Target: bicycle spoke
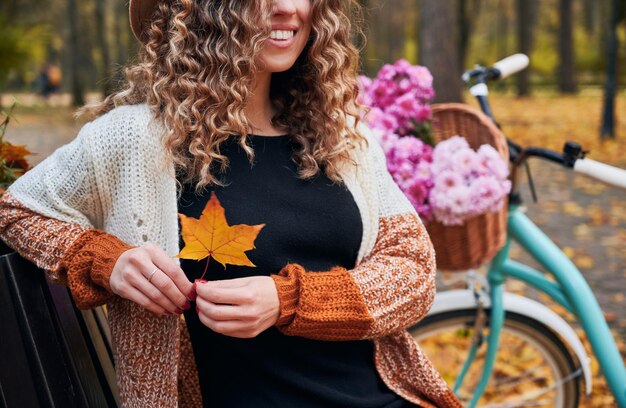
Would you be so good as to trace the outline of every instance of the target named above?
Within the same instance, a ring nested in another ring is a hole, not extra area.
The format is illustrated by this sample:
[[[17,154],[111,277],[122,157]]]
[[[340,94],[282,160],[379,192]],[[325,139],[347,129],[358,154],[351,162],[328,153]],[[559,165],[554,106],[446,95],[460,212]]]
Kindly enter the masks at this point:
[[[546,407],[575,408],[579,393],[578,378],[582,376],[582,369],[576,366],[564,346],[557,337],[531,319],[509,313],[506,318],[499,344],[499,352],[491,379],[478,407],[496,408],[515,407]],[[449,383],[453,384],[464,365],[471,342],[474,324],[477,314],[477,310],[468,310],[459,314],[451,313],[419,328],[413,332],[415,339]],[[472,400],[483,369],[486,350],[484,346],[477,354],[457,395],[466,404]],[[488,322],[482,335],[488,336],[490,327]]]
[[[540,401],[533,401],[537,398],[561,386],[567,382],[572,380],[582,375],[582,369],[578,369],[562,379],[556,381],[553,385],[531,392],[521,395],[518,400],[514,403],[509,402],[485,405],[485,408],[507,408],[535,406],[548,405],[552,403],[551,401],[539,404]],[[529,405],[532,400],[533,404]]]

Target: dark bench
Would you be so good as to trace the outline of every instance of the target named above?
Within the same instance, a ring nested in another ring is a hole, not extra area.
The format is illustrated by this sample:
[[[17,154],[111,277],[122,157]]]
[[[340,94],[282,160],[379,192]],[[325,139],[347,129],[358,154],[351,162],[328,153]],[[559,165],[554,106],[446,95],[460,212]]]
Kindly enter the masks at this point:
[[[43,271],[14,252],[0,241],[0,407],[13,408],[57,407],[61,408],[80,407],[117,407],[117,390],[105,312],[102,308],[82,312],[75,307],[67,288],[49,283]]]

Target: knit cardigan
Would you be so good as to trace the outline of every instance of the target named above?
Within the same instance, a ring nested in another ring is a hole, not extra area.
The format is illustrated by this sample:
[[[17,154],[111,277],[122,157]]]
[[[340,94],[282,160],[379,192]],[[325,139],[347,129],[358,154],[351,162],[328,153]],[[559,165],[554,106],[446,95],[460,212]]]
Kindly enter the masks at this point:
[[[147,105],[121,106],[83,126],[76,139],[62,147],[15,182],[0,201],[0,237],[20,253],[47,271],[50,281],[68,285],[78,306],[88,308],[106,304],[121,400],[123,407],[202,407],[202,399],[188,333],[181,317],[155,315],[133,302],[114,295],[108,281],[112,268],[120,254],[133,246],[154,243],[172,257],[179,252],[176,181],[173,166],[167,161],[162,144],[164,128],[157,123]],[[341,167],[341,176],[359,208],[363,225],[362,241],[354,270],[335,268],[325,272],[310,272],[296,264],[287,265],[273,277],[277,287],[280,304],[280,315],[276,326],[285,334],[324,340],[370,339],[374,343],[376,369],[389,388],[407,400],[424,407],[454,407],[462,406],[406,330],[426,314],[434,298],[435,257],[431,243],[418,215],[387,173],[384,154],[367,128],[361,128],[368,141],[367,146],[352,149],[354,162]]]

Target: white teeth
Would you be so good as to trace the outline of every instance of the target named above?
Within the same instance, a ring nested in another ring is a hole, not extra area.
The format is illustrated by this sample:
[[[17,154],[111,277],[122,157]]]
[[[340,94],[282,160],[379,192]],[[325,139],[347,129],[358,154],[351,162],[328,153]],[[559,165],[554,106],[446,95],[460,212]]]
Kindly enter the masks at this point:
[[[286,40],[291,39],[294,35],[294,31],[290,30],[272,30],[270,36],[271,39],[278,40]]]

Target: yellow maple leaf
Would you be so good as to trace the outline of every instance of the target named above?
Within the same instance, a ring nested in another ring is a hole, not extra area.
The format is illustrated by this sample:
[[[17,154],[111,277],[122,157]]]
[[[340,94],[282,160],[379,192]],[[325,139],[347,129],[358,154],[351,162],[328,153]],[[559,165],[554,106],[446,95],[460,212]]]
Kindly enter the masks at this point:
[[[207,264],[212,257],[224,266],[228,264],[255,267],[244,252],[255,248],[254,242],[258,234],[265,224],[261,224],[252,226],[244,224],[229,226],[226,219],[224,210],[215,194],[211,193],[211,196],[199,218],[188,217],[179,213],[182,231],[182,235],[185,245],[176,257],[184,259],[200,260],[209,257]]]

